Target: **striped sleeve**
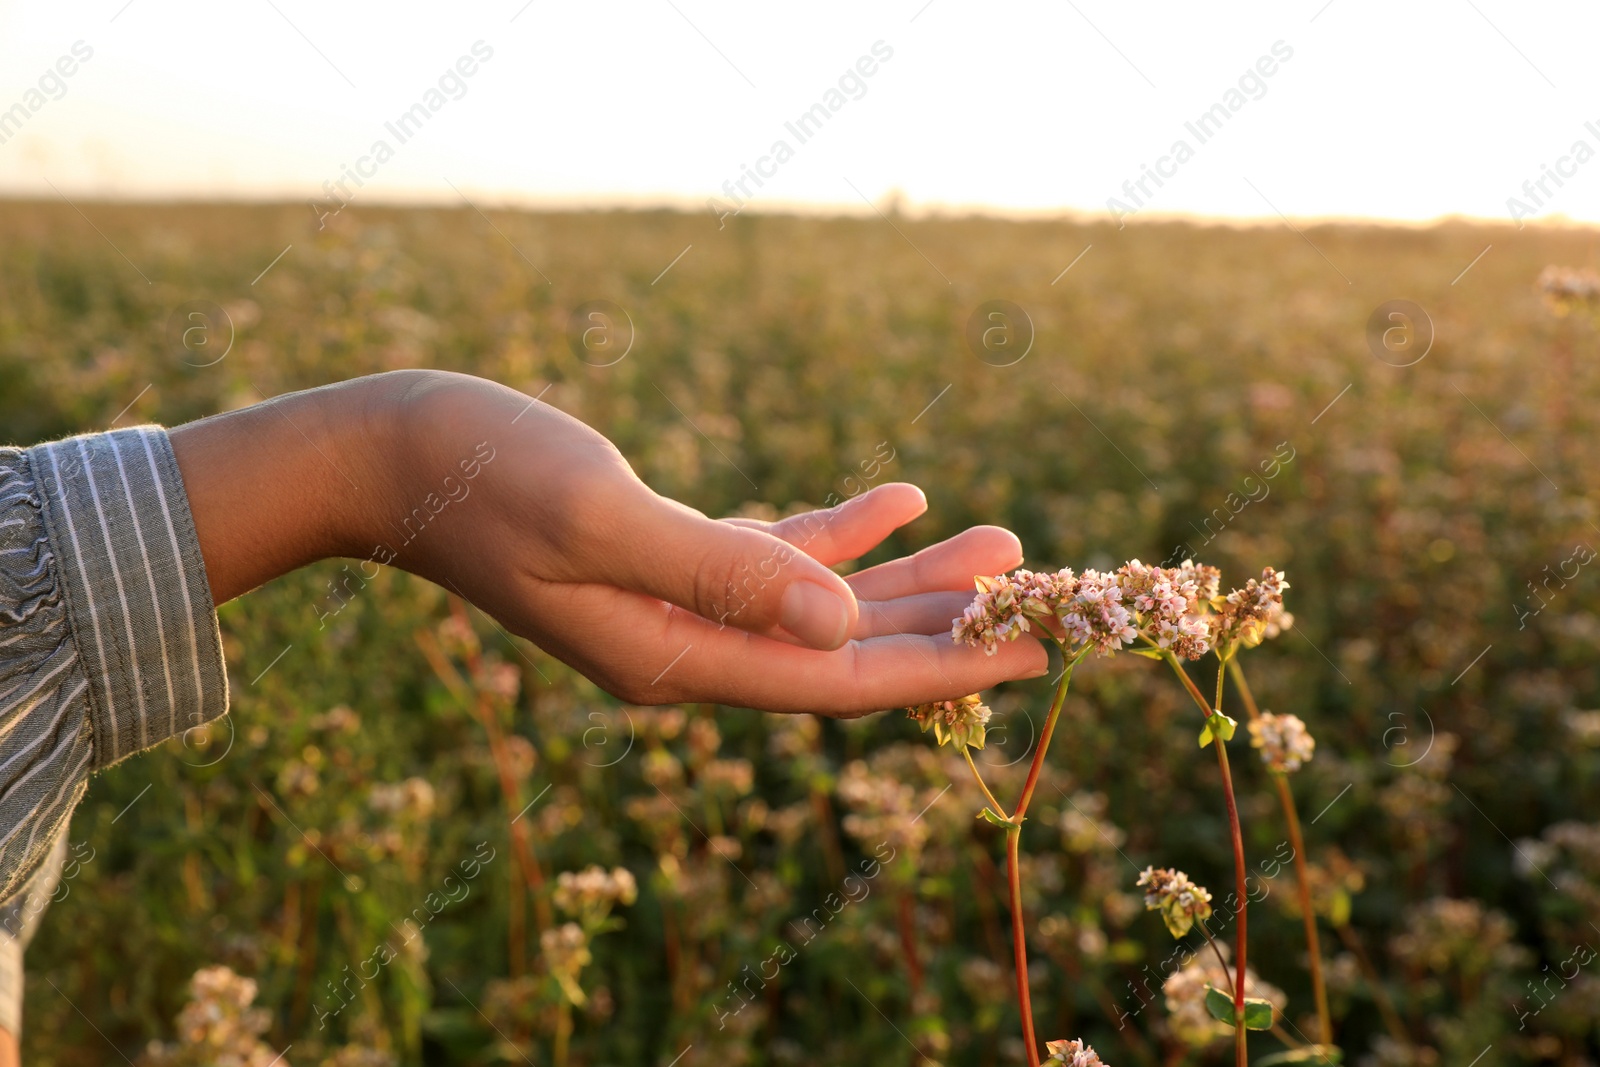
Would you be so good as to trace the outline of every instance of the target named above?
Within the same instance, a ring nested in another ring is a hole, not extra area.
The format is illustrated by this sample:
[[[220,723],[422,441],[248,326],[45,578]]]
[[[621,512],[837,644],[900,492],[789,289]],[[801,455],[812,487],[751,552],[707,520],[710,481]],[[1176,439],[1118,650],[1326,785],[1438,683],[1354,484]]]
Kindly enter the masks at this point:
[[[28,459],[38,488],[41,516],[55,562],[68,620],[89,687],[89,712],[94,738],[92,769],[98,770],[225,714],[228,704],[227,681],[215,611],[181,476],[167,434],[160,427],[144,426],[52,442],[28,449]]]

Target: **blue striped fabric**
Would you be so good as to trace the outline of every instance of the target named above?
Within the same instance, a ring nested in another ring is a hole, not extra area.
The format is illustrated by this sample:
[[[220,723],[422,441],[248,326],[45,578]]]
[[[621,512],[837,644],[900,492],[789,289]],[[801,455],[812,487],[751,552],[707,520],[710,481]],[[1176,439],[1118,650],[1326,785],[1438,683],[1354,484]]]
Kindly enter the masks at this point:
[[[61,440],[27,449],[0,449],[0,902],[13,902],[45,864],[86,788],[87,775],[226,713],[227,681],[215,611],[182,481],[167,435],[160,427],[145,426]],[[0,990],[21,988],[0,975]],[[0,1003],[0,1020],[11,1014]]]

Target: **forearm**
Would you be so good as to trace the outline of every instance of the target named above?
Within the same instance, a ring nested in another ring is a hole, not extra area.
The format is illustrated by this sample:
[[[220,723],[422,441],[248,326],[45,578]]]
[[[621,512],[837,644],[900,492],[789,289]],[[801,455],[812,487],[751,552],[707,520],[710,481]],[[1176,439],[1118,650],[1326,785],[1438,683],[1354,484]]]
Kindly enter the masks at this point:
[[[220,604],[292,570],[325,557],[368,554],[373,514],[383,514],[397,493],[390,452],[395,408],[408,384],[404,374],[369,377],[298,393],[177,427],[170,434],[202,550],[214,602]]]
[[[178,428],[171,435],[214,600],[219,604],[319,558],[349,556],[410,571],[446,587],[631,704],[712,701],[777,710],[861,712],[958,696],[1047,670],[1047,657],[1035,642],[1010,643],[993,657],[949,642],[949,621],[971,598],[972,575],[998,573],[1019,563],[1021,547],[1007,531],[979,528],[920,553],[841,578],[829,566],[864,554],[927,507],[916,487],[884,485],[826,512],[810,512],[776,524],[715,520],[649,489],[606,437],[576,419],[515,390],[471,376],[421,370],[396,372],[298,394]]]

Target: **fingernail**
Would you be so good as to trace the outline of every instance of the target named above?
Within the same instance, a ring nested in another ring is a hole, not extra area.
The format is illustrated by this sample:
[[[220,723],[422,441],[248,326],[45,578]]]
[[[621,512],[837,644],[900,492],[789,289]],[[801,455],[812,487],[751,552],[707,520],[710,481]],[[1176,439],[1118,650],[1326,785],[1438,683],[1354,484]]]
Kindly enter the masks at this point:
[[[790,582],[781,599],[780,625],[796,637],[814,647],[829,649],[839,648],[846,639],[849,622],[849,613],[845,602],[835,593],[815,583],[803,579]]]

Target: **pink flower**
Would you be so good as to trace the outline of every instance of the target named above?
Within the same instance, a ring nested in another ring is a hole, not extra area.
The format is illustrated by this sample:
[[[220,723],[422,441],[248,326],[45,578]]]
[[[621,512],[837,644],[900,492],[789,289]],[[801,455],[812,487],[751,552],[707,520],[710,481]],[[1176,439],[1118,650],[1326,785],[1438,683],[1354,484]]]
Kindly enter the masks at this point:
[[[1269,567],[1263,569],[1261,580],[1250,579],[1243,588],[1231,591],[1224,600],[1217,614],[1212,617],[1212,644],[1224,647],[1239,643],[1252,648],[1269,636],[1275,636],[1292,624],[1293,618],[1283,610],[1283,591],[1290,587],[1284,573]]]
[[[1009,575],[976,577],[977,595],[960,618],[953,620],[952,639],[995,654],[1001,641],[1015,639],[1051,618],[1058,619],[1070,656],[1088,646],[1104,657],[1141,638],[1184,659],[1198,659],[1217,646],[1227,652],[1238,642],[1251,647],[1291,626],[1293,619],[1282,607],[1282,592],[1289,587],[1282,573],[1269,567],[1239,590],[1219,598],[1220,571],[1188,559],[1175,568],[1153,567],[1133,559],[1113,573],[1088,570],[1076,575],[1068,568],[1053,573],[1019,570]]]
[[[1000,641],[1013,640],[1028,630],[1029,624],[1012,578],[1002,575],[993,577],[979,576],[975,579],[977,594],[962,616],[953,621],[952,640],[983,648],[988,655],[995,655]]]
[[[1099,655],[1105,656],[1122,649],[1124,642],[1134,641],[1138,635],[1133,614],[1124,600],[1124,593],[1117,573],[1085,570],[1078,579],[1074,596],[1063,602],[1058,610],[1061,622],[1071,643],[1077,645],[1092,645]]]
[[[1103,1062],[1093,1048],[1079,1039],[1050,1041],[1045,1045],[1048,1056],[1047,1062],[1064,1064],[1068,1067],[1104,1067]]]
[[[1184,659],[1198,659],[1210,649],[1210,628],[1200,613],[1206,606],[1201,587],[1202,582],[1214,590],[1219,576],[1215,568],[1197,566],[1189,560],[1180,568],[1148,567],[1135,558],[1118,571],[1143,619],[1145,632],[1160,648],[1169,649]]]

